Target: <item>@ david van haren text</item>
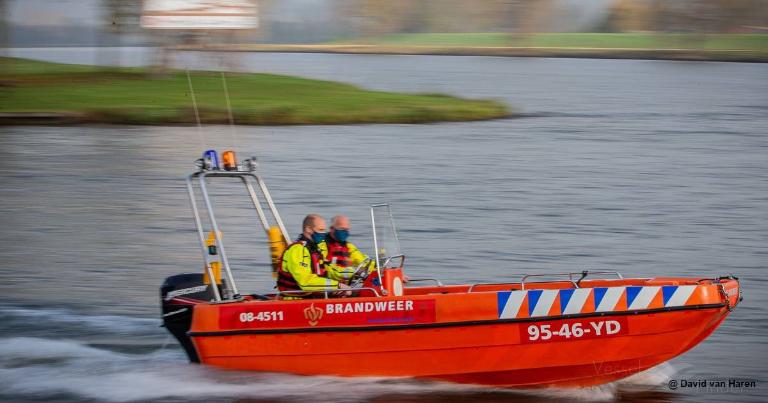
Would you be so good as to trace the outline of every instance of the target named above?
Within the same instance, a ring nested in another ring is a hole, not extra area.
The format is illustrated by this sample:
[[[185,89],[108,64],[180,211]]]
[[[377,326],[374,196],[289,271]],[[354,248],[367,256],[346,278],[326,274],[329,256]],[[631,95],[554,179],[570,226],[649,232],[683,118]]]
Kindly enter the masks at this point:
[[[751,389],[757,387],[757,380],[740,378],[729,378],[725,379],[721,378],[717,379],[705,379],[673,379],[668,382],[669,388],[673,390],[680,389],[693,389],[708,390],[717,389],[721,390],[726,389],[736,391],[742,389]]]

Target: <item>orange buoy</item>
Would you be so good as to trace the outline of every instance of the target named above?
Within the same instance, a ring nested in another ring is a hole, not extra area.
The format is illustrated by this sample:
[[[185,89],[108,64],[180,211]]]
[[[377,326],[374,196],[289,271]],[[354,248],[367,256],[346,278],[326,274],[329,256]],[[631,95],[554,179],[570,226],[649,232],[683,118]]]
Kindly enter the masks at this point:
[[[287,247],[287,243],[279,228],[275,226],[271,226],[267,232],[272,265],[272,274],[275,279],[277,276],[277,272],[283,253]]]

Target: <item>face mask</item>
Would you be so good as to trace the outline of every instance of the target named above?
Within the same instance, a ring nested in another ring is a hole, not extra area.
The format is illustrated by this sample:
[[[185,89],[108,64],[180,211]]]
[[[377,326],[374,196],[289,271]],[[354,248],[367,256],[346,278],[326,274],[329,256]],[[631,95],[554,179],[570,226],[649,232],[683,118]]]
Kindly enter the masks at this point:
[[[317,244],[325,240],[326,234],[327,233],[315,232],[312,235],[312,240]]]
[[[333,235],[336,240],[343,243],[347,241],[349,235],[349,231],[347,230],[335,229]]]

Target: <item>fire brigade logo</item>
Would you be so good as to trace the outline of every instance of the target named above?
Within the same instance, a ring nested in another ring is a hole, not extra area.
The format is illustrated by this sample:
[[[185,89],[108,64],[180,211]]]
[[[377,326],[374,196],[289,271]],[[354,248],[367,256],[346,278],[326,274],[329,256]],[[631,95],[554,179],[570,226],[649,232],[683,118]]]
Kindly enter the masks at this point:
[[[311,305],[303,310],[304,316],[308,321],[311,326],[316,326],[319,321],[323,315],[323,310],[314,306],[314,302]]]

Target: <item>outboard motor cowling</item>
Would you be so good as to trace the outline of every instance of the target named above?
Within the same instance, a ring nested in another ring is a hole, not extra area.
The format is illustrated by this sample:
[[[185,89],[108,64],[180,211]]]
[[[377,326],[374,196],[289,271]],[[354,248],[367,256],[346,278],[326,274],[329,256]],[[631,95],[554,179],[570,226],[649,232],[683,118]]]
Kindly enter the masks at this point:
[[[204,275],[200,273],[190,273],[177,275],[166,278],[160,289],[162,309],[163,326],[177,339],[184,349],[191,362],[199,363],[199,357],[187,333],[190,330],[194,305],[199,302],[208,302],[214,300],[214,293],[211,284],[204,284]]]

